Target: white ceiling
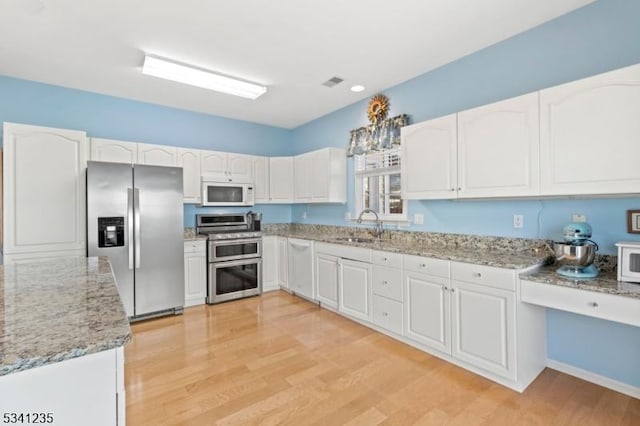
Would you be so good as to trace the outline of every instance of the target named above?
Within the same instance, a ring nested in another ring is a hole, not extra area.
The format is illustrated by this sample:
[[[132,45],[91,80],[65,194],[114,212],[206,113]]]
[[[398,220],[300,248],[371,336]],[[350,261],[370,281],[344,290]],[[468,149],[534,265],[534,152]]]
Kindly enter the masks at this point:
[[[0,5],[0,74],[232,118],[288,128],[295,127],[542,23],[593,1],[587,0],[327,0],[317,1],[279,0],[1,0]],[[268,85],[268,92],[255,101],[235,97],[142,75],[141,68],[145,52]],[[330,89],[320,84],[333,76],[345,78],[344,82]],[[364,84],[367,89],[359,94],[348,91],[353,84]]]

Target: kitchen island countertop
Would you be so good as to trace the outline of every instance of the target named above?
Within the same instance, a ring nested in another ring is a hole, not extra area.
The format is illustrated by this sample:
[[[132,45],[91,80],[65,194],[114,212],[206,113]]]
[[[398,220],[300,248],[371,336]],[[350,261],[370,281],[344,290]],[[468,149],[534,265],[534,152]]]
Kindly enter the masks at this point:
[[[105,257],[63,257],[52,260],[33,260],[0,266],[0,376],[70,359],[122,346],[131,339],[131,331],[109,262]]]

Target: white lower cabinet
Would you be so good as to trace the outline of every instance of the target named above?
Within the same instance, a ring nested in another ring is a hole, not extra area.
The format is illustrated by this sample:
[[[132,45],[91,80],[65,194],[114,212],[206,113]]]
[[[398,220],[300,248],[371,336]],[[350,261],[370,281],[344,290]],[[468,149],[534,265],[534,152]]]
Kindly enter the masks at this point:
[[[339,290],[339,311],[355,318],[367,321],[371,321],[371,286],[372,264],[360,261],[345,259],[340,259]]]
[[[515,379],[515,339],[514,292],[471,284],[453,280],[451,287],[452,302],[451,311],[452,348],[451,352],[454,357],[490,372],[509,379]]]
[[[401,336],[403,332],[403,303],[375,294],[372,295],[372,319],[374,324],[394,333]]]
[[[278,274],[278,237],[274,236],[264,236],[262,242],[262,260],[263,264],[262,271],[262,291],[265,292],[279,289],[277,272]]]
[[[207,265],[206,256],[206,240],[198,240],[196,241],[185,241],[184,263],[185,267],[184,269],[185,303],[185,307],[204,304],[207,296],[206,277],[206,269]]]
[[[38,417],[43,424],[66,425],[88,425],[103,426],[124,425],[125,415],[123,369],[123,347],[107,350],[6,375],[0,377],[0,413],[42,413],[47,418]]]
[[[334,309],[338,309],[338,286],[339,268],[340,266],[338,257],[322,253],[316,253],[315,260],[315,272],[316,276],[317,298],[320,303]]]
[[[412,272],[406,272],[405,276],[406,296],[405,309],[406,325],[405,336],[421,344],[438,350],[447,354],[451,354],[450,323],[450,298],[449,279]]]
[[[313,269],[314,258],[313,255],[313,241],[300,239],[288,238],[287,251],[289,256],[288,275],[288,279],[289,289],[293,292],[307,299],[315,300],[314,276]]]
[[[277,237],[277,277],[278,285],[283,289],[289,289],[288,278],[288,241],[286,237]]]

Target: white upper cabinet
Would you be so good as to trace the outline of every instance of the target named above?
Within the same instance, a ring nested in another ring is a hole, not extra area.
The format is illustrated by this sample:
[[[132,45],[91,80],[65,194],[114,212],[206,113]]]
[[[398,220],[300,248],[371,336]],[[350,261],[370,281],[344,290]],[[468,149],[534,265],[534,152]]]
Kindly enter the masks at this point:
[[[456,198],[457,180],[457,139],[456,114],[446,116],[401,128],[402,148],[402,199],[433,199]]]
[[[326,148],[296,156],[294,160],[294,173],[295,177],[294,190],[294,199],[296,203],[346,203],[346,153],[344,149]]]
[[[4,124],[3,187],[3,206],[4,210],[3,233],[4,238],[3,253],[7,255],[37,253],[41,255],[85,255],[85,204],[86,132],[7,123]]]
[[[312,180],[320,177],[311,176],[313,172],[312,165],[312,152],[296,156],[294,160],[294,198],[296,203],[301,203],[310,202],[312,197]]]
[[[186,203],[201,204],[201,182],[200,159],[200,150],[178,148],[177,153],[177,158],[178,166],[183,168],[183,202]]]
[[[137,143],[97,138],[91,138],[91,154],[90,159],[94,161],[98,161],[133,164],[138,162],[138,152]]]
[[[470,198],[537,195],[539,191],[539,133],[538,92],[525,95],[472,109],[458,114],[458,198]]]
[[[294,199],[294,157],[269,157],[269,197],[270,203],[293,203]]]
[[[254,157],[250,155],[211,151],[201,151],[201,169],[202,175],[208,178],[220,179],[226,181],[232,182],[236,181],[249,182],[253,182],[254,176],[254,165],[253,163]]]
[[[637,163],[640,156],[640,65],[636,65],[540,91],[541,143],[541,183],[543,195],[640,193],[640,168]]]
[[[269,203],[270,196],[269,195],[269,157],[255,156],[253,163],[255,180],[254,183],[255,204],[262,204]]]
[[[137,162],[140,164],[162,166],[177,166],[178,164],[177,155],[178,147],[160,145],[137,143],[138,158]]]

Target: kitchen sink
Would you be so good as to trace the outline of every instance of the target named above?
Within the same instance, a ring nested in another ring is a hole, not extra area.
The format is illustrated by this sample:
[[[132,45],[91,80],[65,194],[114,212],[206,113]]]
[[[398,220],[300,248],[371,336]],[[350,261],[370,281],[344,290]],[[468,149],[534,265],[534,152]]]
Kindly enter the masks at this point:
[[[378,241],[380,241],[372,238],[351,237],[338,237],[334,239],[337,241],[356,243],[372,243]]]

